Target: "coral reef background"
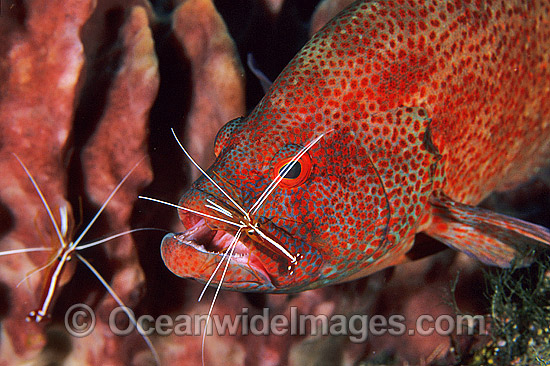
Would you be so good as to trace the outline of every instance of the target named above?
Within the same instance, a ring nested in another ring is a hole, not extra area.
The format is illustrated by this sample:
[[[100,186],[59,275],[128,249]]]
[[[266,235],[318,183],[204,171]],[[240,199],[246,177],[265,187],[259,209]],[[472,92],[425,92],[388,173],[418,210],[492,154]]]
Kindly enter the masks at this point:
[[[162,1],[130,0],[4,1],[0,13],[0,251],[47,246],[53,253],[38,252],[0,257],[0,366],[35,361],[39,364],[118,365],[151,365],[153,355],[137,332],[125,337],[114,336],[108,327],[109,315],[116,304],[91,272],[77,260],[71,263],[58,290],[50,321],[38,324],[24,321],[28,312],[38,307],[47,269],[34,274],[19,284],[30,272],[49,263],[60,244],[50,220],[32,184],[13,154],[24,162],[42,190],[59,223],[62,208],[68,211],[70,241],[75,239],[119,181],[140,159],[145,158],[107,207],[85,241],[135,228],[153,227],[171,231],[181,231],[176,209],[137,199],[139,194],[175,203],[198,175],[184,158],[169,130],[173,127],[198,162],[205,168],[213,161],[213,140],[221,125],[250,111],[264,94],[259,81],[244,63],[250,53],[261,71],[272,81],[313,32],[351,1],[211,0]],[[418,237],[418,256],[438,254],[349,283],[292,295],[264,295],[221,292],[213,314],[234,316],[247,307],[251,317],[268,307],[271,315],[289,315],[292,306],[302,314],[381,314],[402,314],[413,321],[421,314],[488,314],[491,302],[486,298],[481,265],[424,237]],[[267,365],[402,364],[446,364],[466,361],[465,355],[488,337],[428,336],[372,336],[357,345],[344,336],[288,335],[238,336],[214,335],[206,337],[206,365]],[[175,277],[161,262],[159,247],[163,233],[154,230],[125,236],[80,253],[97,268],[126,304],[138,315],[206,314],[214,293],[211,289],[201,303],[197,302],[202,285]],[[484,205],[550,227],[548,177],[543,176],[510,194],[493,196]],[[200,365],[202,336],[151,336],[164,364]],[[98,317],[94,333],[84,338],[70,337],[63,325],[65,312],[74,303],[90,304]]]

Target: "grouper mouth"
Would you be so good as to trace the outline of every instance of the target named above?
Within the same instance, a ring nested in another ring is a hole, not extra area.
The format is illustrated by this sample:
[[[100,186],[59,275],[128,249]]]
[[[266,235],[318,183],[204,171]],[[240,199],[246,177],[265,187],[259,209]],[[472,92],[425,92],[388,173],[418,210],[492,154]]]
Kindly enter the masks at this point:
[[[227,285],[231,286],[231,282],[257,282],[262,283],[271,282],[271,275],[256,253],[254,249],[258,244],[245,234],[240,235],[239,240],[235,241],[235,233],[228,232],[209,220],[194,214],[186,212],[180,212],[180,218],[186,230],[180,233],[174,233],[166,235],[162,242],[161,249],[162,258],[168,268],[175,274],[181,277],[192,278],[204,282],[209,280],[219,263],[223,260],[221,268],[215,276],[213,283],[219,282],[221,274],[228,258],[231,253],[230,263],[228,266],[227,275],[223,281]]]
[[[298,291],[307,287],[314,280],[321,276],[324,263],[323,253],[315,243],[311,243],[299,233],[296,223],[292,219],[290,224],[284,219],[277,217],[265,217],[251,209],[247,212],[236,203],[229,205],[208,192],[195,187],[186,193],[177,205],[168,204],[178,208],[179,218],[185,229],[183,232],[166,234],[161,243],[161,256],[167,268],[177,276],[192,279],[215,286],[221,283],[221,288],[249,292],[267,292],[276,293]]]

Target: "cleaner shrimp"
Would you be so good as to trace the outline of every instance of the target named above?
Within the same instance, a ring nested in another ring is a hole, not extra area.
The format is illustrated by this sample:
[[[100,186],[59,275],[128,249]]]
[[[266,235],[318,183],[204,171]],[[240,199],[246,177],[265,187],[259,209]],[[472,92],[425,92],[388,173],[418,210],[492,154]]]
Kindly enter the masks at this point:
[[[254,216],[272,193],[281,183],[303,156],[328,133],[332,132],[332,130],[322,133],[305,145],[280,168],[276,177],[270,183],[251,207],[247,211],[225,190],[196,162],[183,145],[172,128],[172,133],[176,141],[188,159],[228,200],[231,204],[231,209],[237,211],[238,216],[209,199],[204,206],[221,214],[222,218],[168,202],[145,196],[139,196],[139,198],[167,205],[199,216],[230,225],[237,229],[230,243],[225,249],[222,257],[213,271],[209,279],[205,284],[198,299],[199,303],[224,262],[225,264],[211,304],[208,312],[202,336],[201,353],[202,365],[205,366],[205,343],[208,326],[216,300],[220,291],[230,263],[234,255],[235,250],[238,244],[243,244],[240,240],[243,234],[253,237],[260,238],[265,242],[272,246],[272,251],[278,253],[287,259],[289,274],[292,274],[294,267],[302,256],[300,253],[291,253],[276,240],[268,235],[262,230],[260,222],[255,220]]]
[[[153,228],[138,228],[121,232],[98,240],[86,243],[80,243],[112,199],[124,183],[144,159],[139,160],[121,180],[102,204],[88,224],[76,239],[72,240],[73,232],[70,224],[68,211],[66,206],[60,208],[60,223],[57,222],[51,208],[36,181],[24,163],[17,155],[13,154],[29,178],[43,205],[51,222],[60,245],[57,249],[49,247],[36,247],[17,249],[0,252],[0,256],[34,252],[55,252],[51,260],[42,266],[34,270],[19,282],[18,286],[33,275],[49,268],[49,272],[44,285],[40,300],[40,307],[29,312],[26,321],[39,323],[50,317],[50,310],[53,304],[55,294],[60,285],[62,275],[67,264],[74,257],[78,258],[94,275],[121,308],[142,337],[153,356],[156,365],[160,365],[160,358],[149,337],[142,331],[133,314],[111,286],[90,262],[78,253],[82,250],[96,246],[125,235],[146,230],[164,230]]]

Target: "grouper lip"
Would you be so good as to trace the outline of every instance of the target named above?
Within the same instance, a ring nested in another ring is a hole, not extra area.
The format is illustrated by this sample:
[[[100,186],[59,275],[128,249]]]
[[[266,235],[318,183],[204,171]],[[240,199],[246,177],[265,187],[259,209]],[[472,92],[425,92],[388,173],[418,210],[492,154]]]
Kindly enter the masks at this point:
[[[174,234],[173,238],[181,244],[189,246],[200,252],[210,255],[223,256],[226,251],[228,251],[230,246],[234,239],[234,235],[209,223],[206,219],[191,213],[184,213],[185,218],[181,219],[187,229],[183,232]],[[266,268],[256,255],[252,253],[245,243],[252,241],[245,235],[241,235],[233,251],[231,258],[231,263],[250,268],[264,276],[266,278],[270,279],[271,277]],[[207,276],[211,276],[208,272]]]

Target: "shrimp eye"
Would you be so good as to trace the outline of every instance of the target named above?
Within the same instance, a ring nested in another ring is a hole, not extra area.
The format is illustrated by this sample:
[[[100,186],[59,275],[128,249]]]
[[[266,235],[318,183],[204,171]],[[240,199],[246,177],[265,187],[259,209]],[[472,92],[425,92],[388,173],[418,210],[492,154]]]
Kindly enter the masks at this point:
[[[298,186],[305,182],[311,173],[312,167],[311,159],[309,158],[308,154],[304,154],[299,160],[295,161],[293,165],[291,165],[292,161],[292,157],[283,159],[276,164],[272,175],[272,179],[275,179],[279,176],[284,176],[279,185],[281,188],[290,188]]]

